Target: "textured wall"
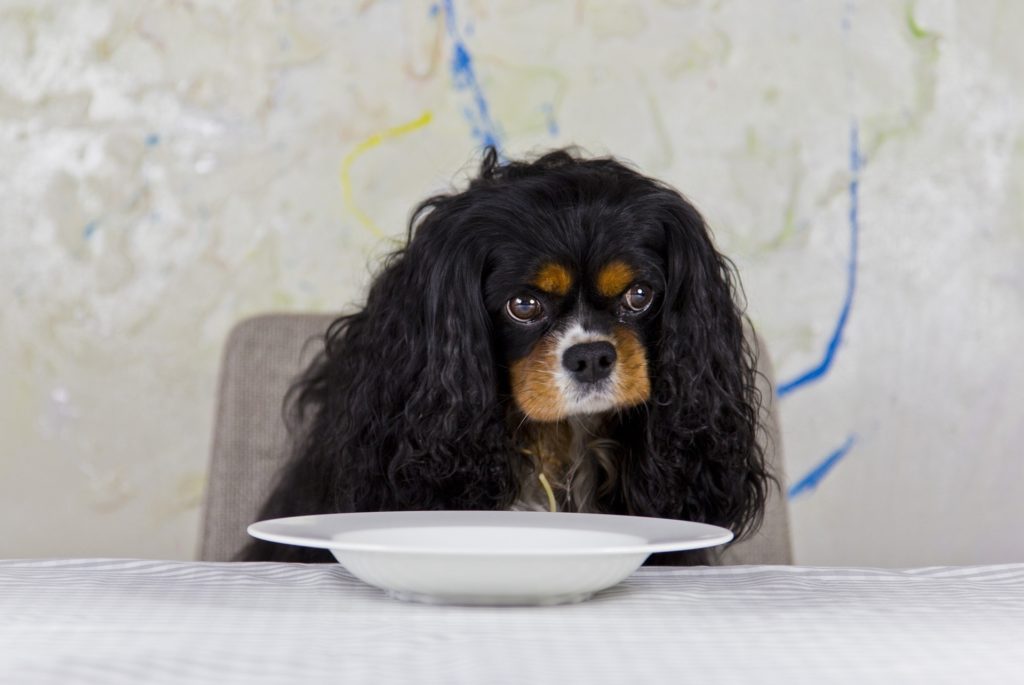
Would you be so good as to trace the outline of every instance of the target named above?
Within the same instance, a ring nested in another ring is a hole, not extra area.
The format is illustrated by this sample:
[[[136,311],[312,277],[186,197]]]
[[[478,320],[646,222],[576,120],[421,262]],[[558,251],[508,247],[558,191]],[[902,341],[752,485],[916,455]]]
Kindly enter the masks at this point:
[[[779,373],[798,561],[892,565],[1024,560],[1024,539],[1010,522],[1023,518],[1024,364],[1017,348],[1024,334],[1024,47],[1019,40],[1024,4],[1008,0],[891,2],[688,0],[657,2],[260,2],[248,0],[5,1],[0,6],[0,284],[0,555],[192,556],[208,446],[219,349],[233,321],[262,310],[336,310],[360,298],[368,267],[401,231],[415,201],[460,180],[481,143],[497,142],[509,156],[569,142],[621,156],[682,188],[703,210],[744,276],[751,316],[771,346]]]

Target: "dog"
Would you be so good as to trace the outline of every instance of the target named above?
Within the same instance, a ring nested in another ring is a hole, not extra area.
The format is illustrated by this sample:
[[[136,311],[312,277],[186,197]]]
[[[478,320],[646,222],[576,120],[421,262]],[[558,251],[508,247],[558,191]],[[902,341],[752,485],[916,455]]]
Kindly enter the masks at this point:
[[[292,389],[288,402],[297,436],[293,453],[260,513],[260,519],[322,513],[405,510],[547,510],[620,514],[700,521],[730,528],[740,540],[758,529],[774,478],[766,464],[756,366],[733,264],[716,249],[702,215],[678,191],[612,158],[587,158],[573,149],[553,150],[531,161],[503,161],[490,148],[466,190],[427,198],[413,212],[405,245],[386,259],[362,309],[334,320],[324,336],[324,349]],[[254,541],[238,557],[244,560],[333,561],[327,551]],[[672,558],[671,563],[715,563],[711,552],[689,552]]]

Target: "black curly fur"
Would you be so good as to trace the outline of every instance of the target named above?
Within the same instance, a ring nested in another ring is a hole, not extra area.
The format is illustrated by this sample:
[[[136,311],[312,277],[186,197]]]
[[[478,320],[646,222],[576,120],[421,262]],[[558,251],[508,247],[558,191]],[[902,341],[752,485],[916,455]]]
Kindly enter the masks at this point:
[[[741,538],[758,529],[771,481],[758,437],[760,397],[755,385],[755,355],[746,342],[733,265],[716,250],[702,217],[677,191],[610,158],[586,159],[569,150],[557,150],[530,162],[500,163],[492,149],[466,191],[428,198],[413,212],[406,245],[386,259],[362,310],[336,319],[325,335],[325,349],[293,389],[290,400],[299,436],[293,456],[259,518],[335,512],[450,509],[507,509],[518,499],[527,464],[509,429],[509,417],[517,413],[509,393],[507,342],[487,286],[506,261],[523,261],[537,255],[613,254],[624,245],[649,261],[661,280],[659,297],[643,331],[651,376],[650,401],[609,417],[609,435],[623,447],[617,483],[595,500],[599,511],[702,521],[729,527]],[[332,557],[321,551],[255,541],[238,556],[247,560],[323,561]]]

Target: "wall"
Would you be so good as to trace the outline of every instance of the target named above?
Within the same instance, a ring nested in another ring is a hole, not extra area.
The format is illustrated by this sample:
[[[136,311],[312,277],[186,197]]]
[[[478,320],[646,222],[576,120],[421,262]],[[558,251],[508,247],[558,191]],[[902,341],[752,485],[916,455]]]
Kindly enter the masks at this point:
[[[509,156],[572,142],[620,156],[679,187],[703,210],[742,272],[752,318],[768,341],[778,369],[797,554],[800,563],[891,566],[1024,560],[1024,539],[1010,522],[1022,519],[1024,368],[1024,140],[1022,132],[1024,4],[1007,0],[894,2],[677,0],[670,2],[258,2],[250,0],[65,2],[6,1],[0,9],[0,248],[0,556],[97,555],[186,558],[193,554],[210,430],[219,350],[233,321],[266,310],[338,310],[361,297],[370,265],[402,233],[409,209],[418,199],[463,180],[481,144],[496,141]]]

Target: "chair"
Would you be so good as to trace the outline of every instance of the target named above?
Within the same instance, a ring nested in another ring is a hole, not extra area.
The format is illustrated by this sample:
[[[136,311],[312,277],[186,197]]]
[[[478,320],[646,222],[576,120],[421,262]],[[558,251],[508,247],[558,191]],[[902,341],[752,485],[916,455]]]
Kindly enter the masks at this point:
[[[320,314],[266,314],[242,321],[229,333],[222,362],[211,457],[203,510],[199,557],[203,561],[230,561],[248,540],[246,527],[256,519],[261,505],[272,489],[276,475],[287,452],[287,438],[282,409],[284,395],[293,381],[320,349],[320,337],[334,317]],[[750,539],[726,548],[721,562],[731,564],[792,564],[786,501],[775,492],[769,503],[762,529]],[[783,482],[781,446],[774,407],[768,407],[766,421],[774,447],[768,454],[778,479]],[[768,378],[772,377],[766,354],[761,354],[761,368]],[[764,397],[773,397],[767,387],[762,387]]]

